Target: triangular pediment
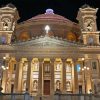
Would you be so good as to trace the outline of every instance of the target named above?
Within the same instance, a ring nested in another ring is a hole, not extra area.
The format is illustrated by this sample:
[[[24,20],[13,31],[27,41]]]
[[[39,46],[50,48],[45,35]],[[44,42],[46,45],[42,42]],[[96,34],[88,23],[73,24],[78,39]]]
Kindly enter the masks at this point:
[[[13,45],[17,45],[28,46],[53,46],[51,47],[55,46],[53,47],[58,46],[56,47],[60,46],[64,47],[69,46],[79,46],[74,42],[69,42],[66,40],[64,40],[60,38],[56,37],[42,36],[40,37],[39,37],[23,42],[19,42]]]
[[[4,10],[2,11],[7,10],[5,11],[9,10],[8,11],[10,10],[11,11],[15,11],[16,8],[6,7],[2,7],[4,8],[0,8],[0,10]]]
[[[85,11],[95,11],[95,9],[90,7],[82,9]]]

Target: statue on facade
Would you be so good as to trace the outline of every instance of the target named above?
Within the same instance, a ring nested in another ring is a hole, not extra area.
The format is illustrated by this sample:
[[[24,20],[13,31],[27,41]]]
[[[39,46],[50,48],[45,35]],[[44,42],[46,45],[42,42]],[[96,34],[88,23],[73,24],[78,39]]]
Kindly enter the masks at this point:
[[[33,83],[33,91],[37,91],[38,89],[38,84],[37,80],[34,80]]]
[[[23,89],[25,92],[26,88],[26,80],[24,80],[23,83]]]
[[[36,72],[39,68],[38,67],[38,63],[34,63],[34,69]]]
[[[56,66],[56,70],[59,71],[60,70],[60,66],[59,62]]]
[[[66,84],[66,89],[67,91],[71,91],[71,86],[70,81],[67,81]]]
[[[6,93],[9,93],[10,91],[10,85],[9,87],[10,83],[10,79],[8,77],[6,85]]]
[[[56,91],[59,91],[60,89],[60,81],[58,79],[56,82]]]

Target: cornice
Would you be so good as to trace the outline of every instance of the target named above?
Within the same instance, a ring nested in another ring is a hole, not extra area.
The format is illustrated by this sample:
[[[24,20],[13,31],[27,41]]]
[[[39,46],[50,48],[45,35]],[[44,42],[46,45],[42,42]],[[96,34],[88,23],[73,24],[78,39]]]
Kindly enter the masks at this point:
[[[31,39],[27,41],[20,41],[13,44],[13,45],[18,46],[22,45],[23,46],[28,46],[26,47],[31,46],[37,46],[35,47],[39,46],[39,47],[43,46],[41,47],[46,46],[53,46],[51,47],[56,46],[64,47],[69,46],[74,46],[72,47],[76,46],[75,47],[79,46],[83,46],[85,45],[72,41],[74,42],[70,41],[66,40],[68,39],[63,39],[58,37],[50,36],[52,37],[46,36],[38,36],[40,37],[35,37],[34,39],[34,37]]]

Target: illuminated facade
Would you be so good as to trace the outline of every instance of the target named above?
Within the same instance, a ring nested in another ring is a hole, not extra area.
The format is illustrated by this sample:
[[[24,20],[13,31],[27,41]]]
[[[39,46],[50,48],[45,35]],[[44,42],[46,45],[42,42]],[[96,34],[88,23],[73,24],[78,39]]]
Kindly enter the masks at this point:
[[[2,92],[7,93],[13,92],[17,93],[21,93],[27,90],[30,94],[35,95],[52,95],[56,92],[67,93],[89,93],[91,89],[93,93],[100,93],[100,54],[99,31],[97,30],[96,15],[98,9],[93,8],[87,5],[83,6],[79,9],[77,19],[79,22],[78,24],[71,21],[61,16],[54,13],[52,9],[47,9],[45,14],[41,14],[34,17],[21,23],[16,23],[19,18],[17,9],[13,5],[9,4],[4,7],[0,8],[0,63],[1,65],[0,70],[0,74],[1,82],[0,84],[3,89]]]

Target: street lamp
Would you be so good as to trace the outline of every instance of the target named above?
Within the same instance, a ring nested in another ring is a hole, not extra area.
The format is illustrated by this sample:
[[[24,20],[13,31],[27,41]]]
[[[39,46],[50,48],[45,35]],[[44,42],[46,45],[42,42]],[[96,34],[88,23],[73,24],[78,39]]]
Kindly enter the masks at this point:
[[[87,86],[86,81],[86,72],[89,71],[89,67],[85,66],[84,62],[84,58],[82,58],[83,64],[82,73],[83,71],[84,78],[83,76],[84,80],[84,83],[85,95],[87,91],[86,90],[86,84]]]

